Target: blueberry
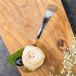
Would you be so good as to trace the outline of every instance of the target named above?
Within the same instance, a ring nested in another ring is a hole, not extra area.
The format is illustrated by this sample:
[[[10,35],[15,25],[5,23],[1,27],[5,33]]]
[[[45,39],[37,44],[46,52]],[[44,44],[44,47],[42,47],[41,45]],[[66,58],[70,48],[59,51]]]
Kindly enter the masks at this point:
[[[17,66],[22,66],[23,65],[22,60],[22,58],[20,57],[18,58],[17,58],[15,62]]]

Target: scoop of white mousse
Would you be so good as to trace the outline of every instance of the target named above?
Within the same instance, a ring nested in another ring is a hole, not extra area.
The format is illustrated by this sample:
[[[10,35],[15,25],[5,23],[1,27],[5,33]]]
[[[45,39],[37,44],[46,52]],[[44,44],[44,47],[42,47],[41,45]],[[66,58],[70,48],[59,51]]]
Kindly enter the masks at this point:
[[[37,47],[33,46],[26,46],[26,47],[23,52],[22,57],[22,61],[24,65],[24,67],[25,67],[31,71],[33,71],[42,65],[44,61],[45,56],[43,52]]]

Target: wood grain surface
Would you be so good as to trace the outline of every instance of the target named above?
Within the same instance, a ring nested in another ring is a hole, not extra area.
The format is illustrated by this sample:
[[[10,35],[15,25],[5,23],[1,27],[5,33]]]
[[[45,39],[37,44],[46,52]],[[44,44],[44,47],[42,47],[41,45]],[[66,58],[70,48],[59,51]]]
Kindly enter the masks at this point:
[[[0,33],[8,49],[11,54],[15,52],[19,49],[24,47],[28,45],[32,45],[34,41],[36,38],[38,31],[40,27],[47,8],[48,4],[55,4],[58,8],[57,12],[56,12],[47,25],[39,41],[38,46],[43,51],[46,56],[44,64],[39,68],[33,72],[29,73],[24,73],[19,69],[21,73],[22,76],[49,76],[50,69],[51,65],[54,65],[56,68],[56,73],[60,73],[59,72],[62,68],[61,62],[62,62],[64,58],[63,57],[64,55],[62,54],[63,50],[70,46],[71,42],[73,39],[73,33],[68,20],[63,7],[61,1],[61,0],[30,0],[0,0]]]

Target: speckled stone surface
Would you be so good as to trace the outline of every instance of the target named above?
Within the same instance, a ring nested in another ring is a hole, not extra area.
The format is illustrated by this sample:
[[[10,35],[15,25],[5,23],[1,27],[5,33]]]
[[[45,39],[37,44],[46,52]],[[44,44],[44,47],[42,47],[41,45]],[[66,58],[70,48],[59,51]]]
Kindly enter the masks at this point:
[[[0,36],[0,76],[21,76],[16,66],[14,66],[10,65],[7,61],[7,57],[10,55],[2,39],[1,38]]]

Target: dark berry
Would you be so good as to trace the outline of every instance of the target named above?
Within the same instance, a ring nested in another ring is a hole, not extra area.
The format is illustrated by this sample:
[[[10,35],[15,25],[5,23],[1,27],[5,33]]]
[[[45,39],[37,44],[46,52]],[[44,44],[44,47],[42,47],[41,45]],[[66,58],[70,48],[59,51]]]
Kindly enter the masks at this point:
[[[15,62],[17,66],[22,66],[23,65],[22,60],[22,58],[18,57],[20,58],[17,58]]]

